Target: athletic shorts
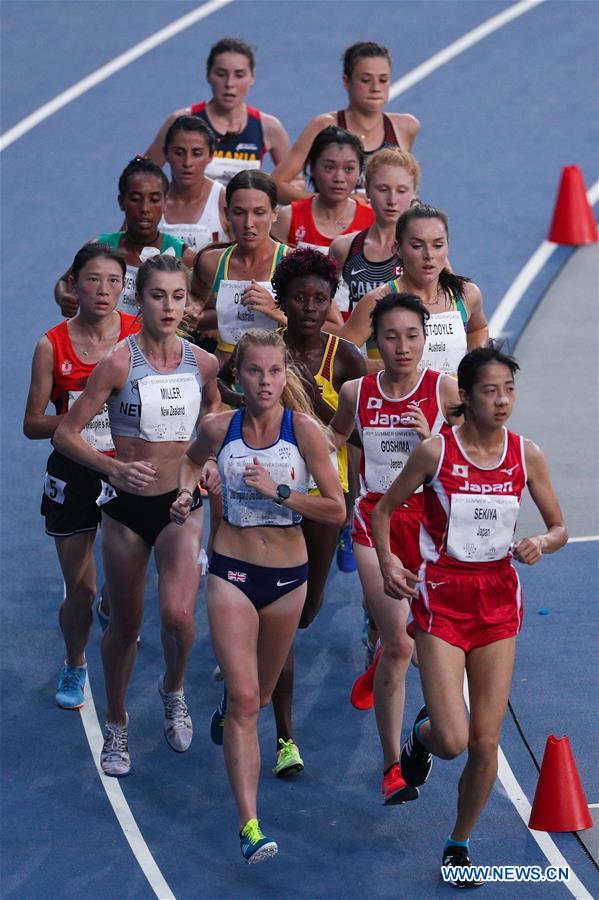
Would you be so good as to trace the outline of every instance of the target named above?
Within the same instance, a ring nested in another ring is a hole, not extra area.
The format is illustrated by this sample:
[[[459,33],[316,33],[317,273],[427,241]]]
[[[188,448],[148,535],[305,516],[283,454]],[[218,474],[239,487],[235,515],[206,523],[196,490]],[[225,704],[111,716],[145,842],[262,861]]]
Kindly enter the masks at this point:
[[[412,600],[407,632],[414,638],[414,623],[418,623],[419,628],[440,638],[448,643],[461,648],[465,652],[514,636],[520,631],[523,615],[521,588],[516,570],[509,561],[499,565],[487,564],[490,568],[479,567],[472,570],[455,569],[426,562],[421,569],[418,595]]]
[[[398,507],[391,517],[390,530],[390,551],[401,560],[404,567],[414,573],[418,572],[422,562],[419,545],[419,537],[422,514],[421,510],[406,510]],[[354,506],[354,512],[352,538],[358,544],[369,547],[374,547],[372,536],[372,512],[379,498],[359,497]]]
[[[107,516],[124,525],[137,534],[149,545],[153,546],[162,530],[171,522],[170,515],[170,509],[177,496],[177,489],[161,495],[149,496],[132,494],[108,485],[102,500],[102,510]],[[202,504],[202,498],[198,487],[194,491],[191,511],[200,508]]]
[[[308,562],[298,566],[284,568],[259,566],[213,552],[209,564],[209,573],[229,582],[242,591],[258,611],[274,602],[306,582],[308,577]]]
[[[103,483],[98,473],[71,460],[54,450],[48,459],[40,511],[45,518],[45,531],[49,536],[64,537],[83,532],[95,531],[101,520],[101,512],[96,502],[103,490]]]

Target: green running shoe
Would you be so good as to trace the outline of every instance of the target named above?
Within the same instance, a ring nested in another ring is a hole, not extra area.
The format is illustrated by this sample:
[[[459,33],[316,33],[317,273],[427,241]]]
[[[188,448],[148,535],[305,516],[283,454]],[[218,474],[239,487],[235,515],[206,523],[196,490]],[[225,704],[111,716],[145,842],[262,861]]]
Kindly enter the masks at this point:
[[[271,770],[276,777],[284,777],[301,772],[304,767],[303,761],[301,757],[297,746],[292,739],[286,741],[280,737],[278,741],[282,748],[277,753],[277,759],[275,767]]]
[[[247,822],[240,833],[241,845],[241,851],[244,858],[249,864],[257,863],[273,857],[278,852],[278,846],[274,840],[265,836],[261,829],[259,819],[253,818]]]

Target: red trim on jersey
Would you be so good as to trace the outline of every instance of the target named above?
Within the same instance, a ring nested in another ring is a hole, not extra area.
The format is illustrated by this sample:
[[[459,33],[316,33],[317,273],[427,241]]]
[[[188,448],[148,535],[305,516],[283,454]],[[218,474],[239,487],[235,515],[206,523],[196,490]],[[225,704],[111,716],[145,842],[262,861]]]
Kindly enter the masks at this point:
[[[382,147],[399,147],[400,145],[395,132],[392,121],[389,116],[383,113],[384,135],[383,144],[378,149],[382,149]],[[339,127],[348,131],[346,116],[344,109],[336,112],[338,128]],[[365,151],[369,155],[377,151]]]
[[[320,372],[322,378],[332,383],[331,361],[336,350],[339,344],[339,339],[337,336],[333,335],[334,340],[329,341],[325,359]]]
[[[296,247],[299,243],[315,245],[321,247],[329,247],[335,238],[327,237],[321,234],[316,227],[312,214],[312,206],[313,197],[291,202],[291,218],[289,230],[289,244]],[[369,228],[374,222],[375,218],[372,209],[358,198],[353,220],[341,234],[347,234]]]

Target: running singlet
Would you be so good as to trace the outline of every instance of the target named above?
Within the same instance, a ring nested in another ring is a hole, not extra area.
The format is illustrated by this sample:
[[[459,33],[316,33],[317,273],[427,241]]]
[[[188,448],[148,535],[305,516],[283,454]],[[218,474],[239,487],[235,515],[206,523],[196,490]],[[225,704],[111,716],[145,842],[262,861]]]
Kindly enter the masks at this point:
[[[425,327],[426,333],[426,340],[423,355],[419,364],[420,369],[430,368],[456,377],[459,363],[467,352],[467,336],[468,312],[460,294],[450,288],[450,300],[452,308],[441,313],[432,313]],[[391,293],[399,293],[402,289],[398,280],[390,282],[389,287]],[[369,343],[368,354],[370,358],[380,358],[378,351]]]
[[[53,346],[53,385],[50,400],[55,405],[56,415],[64,415],[83,391],[90,375],[97,363],[88,364],[80,360],[74,350],[69,333],[67,320],[48,330],[45,335]],[[82,437],[92,448],[111,455],[114,451],[106,403],[101,412],[97,413],[81,432]],[[141,322],[135,317],[119,311],[120,325],[119,341],[140,330]]]
[[[208,117],[205,100],[191,106],[191,115],[200,118],[208,124],[217,137],[217,144],[212,162],[206,167],[205,174],[226,186],[233,176],[239,172],[248,169],[260,169],[266,151],[260,110],[246,104],[247,120],[245,128],[236,134],[222,135],[214,127]]]
[[[239,339],[248,331],[254,329],[275,330],[279,327],[277,321],[261,312],[249,309],[241,303],[244,291],[250,286],[251,282],[247,280],[231,280],[228,276],[231,257],[237,245],[235,244],[223,250],[219,260],[212,288],[212,295],[215,299],[215,306],[217,314],[217,325],[219,334],[218,349],[227,352],[232,352]],[[290,249],[285,245],[278,243],[274,250],[270,278],[281,260]],[[271,280],[264,282],[257,282],[272,294]]]
[[[335,298],[342,312],[346,311],[350,313],[363,296],[378,287],[392,281],[400,276],[402,271],[398,256],[394,255],[383,261],[373,262],[367,259],[364,252],[364,245],[369,229],[364,229],[357,234],[351,243],[346,260],[342,269],[342,278]]]
[[[137,314],[136,299],[136,281],[138,268],[127,264],[123,290],[117,308],[133,315]],[[144,251],[153,251],[146,255],[146,259],[153,255],[170,253],[178,258],[182,257],[184,248],[183,241],[164,233],[161,250],[152,247],[142,249],[140,256],[144,260]],[[123,232],[101,234],[96,241],[118,250]]]
[[[153,367],[143,354],[133,336],[128,336],[127,341],[131,357],[127,380],[120,391],[110,397],[107,404],[112,434],[120,436],[139,438],[151,442],[190,441],[199,415],[202,393],[202,381],[191,343],[181,338],[182,351],[181,362],[173,372],[161,372]]]
[[[442,374],[429,369],[424,371],[414,389],[406,396],[396,399],[386,397],[381,388],[381,372],[372,373],[361,378],[358,392],[355,421],[363,446],[360,468],[361,496],[376,500],[386,491],[402,470],[411,453],[421,442],[417,433],[411,427],[405,427],[404,416],[410,414],[409,402],[416,402],[425,416],[432,433],[437,433],[445,422],[439,397]],[[409,498],[402,506],[411,510],[421,510],[423,504],[422,489]]]
[[[220,217],[219,200],[224,190],[221,184],[214,180],[203,211],[196,223],[168,223],[163,216],[159,224],[159,228],[162,233],[170,235],[180,240],[195,252],[197,252],[208,244],[228,241],[228,237],[222,229]]]
[[[340,344],[343,340],[335,335],[328,335],[327,343],[319,370],[314,377],[323,401],[333,410],[338,409],[339,396],[333,384],[334,361]],[[348,477],[347,445],[345,445],[337,451],[331,454],[334,466],[338,472],[342,489],[346,494],[349,490]],[[315,483],[311,477],[310,482],[310,490],[316,489]]]
[[[400,147],[391,119],[387,115],[383,113],[384,136],[382,144],[374,150],[368,151],[364,151],[364,162],[367,163],[368,159],[381,149],[388,148]],[[336,113],[338,127],[342,128],[348,131],[346,115],[345,110],[341,110]],[[364,171],[361,175],[357,185],[357,190],[364,191],[365,187],[365,178]]]
[[[488,469],[479,467],[472,462],[461,447],[456,426],[439,435],[442,444],[441,457],[434,478],[424,485],[425,510],[420,533],[420,551],[425,561],[467,568],[470,563],[479,567],[481,563],[497,562],[511,558],[510,550],[516,525],[520,500],[527,481],[524,447],[524,438],[504,428],[504,449],[501,460],[497,466]]]
[[[221,490],[224,520],[237,527],[268,526],[291,526],[299,524],[302,518],[300,514],[267,498],[256,489],[246,485],[244,478],[245,468],[256,456],[277,484],[287,484],[291,489],[305,493],[308,488],[308,470],[298,447],[293,427],[293,412],[285,407],[278,440],[267,448],[255,449],[245,443],[242,432],[245,410],[241,409],[233,415],[223,444],[218,454],[217,462],[222,484]]]
[[[327,255],[330,245],[335,238],[326,237],[319,232],[314,222],[312,214],[312,208],[313,196],[302,200],[292,201],[291,206],[291,218],[289,232],[289,241],[291,246],[299,247],[311,247]],[[374,222],[374,214],[369,206],[361,200],[357,200],[354,218],[342,234],[347,234],[370,227]]]

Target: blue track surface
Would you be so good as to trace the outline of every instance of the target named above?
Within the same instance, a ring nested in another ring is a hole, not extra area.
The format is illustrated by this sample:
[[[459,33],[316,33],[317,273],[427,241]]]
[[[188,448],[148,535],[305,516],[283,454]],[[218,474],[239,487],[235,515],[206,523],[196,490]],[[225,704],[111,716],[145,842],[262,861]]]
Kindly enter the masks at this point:
[[[119,225],[115,183],[128,158],[146,148],[159,123],[172,110],[205,96],[204,61],[209,45],[225,34],[236,34],[258,47],[258,77],[250,101],[281,117],[293,138],[313,113],[343,106],[339,59],[344,47],[359,39],[381,40],[392,48],[396,78],[509,4],[484,2],[269,3],[244,0],[223,9],[120,72],[31,131],[2,154],[2,502],[2,756],[4,776],[2,830],[2,897],[23,899],[52,898],[149,897],[153,895],[118,826],[95,771],[78,715],[56,709],[53,700],[62,647],[55,617],[62,586],[52,541],[45,537],[37,511],[47,445],[27,442],[20,433],[32,349],[40,335],[60,319],[51,288],[84,240]],[[220,693],[213,680],[202,589],[198,606],[198,643],[192,655],[187,692],[197,729],[189,754],[172,754],[162,737],[161,708],[155,685],[161,662],[154,582],[149,584],[142,644],[129,696],[134,773],[123,786],[139,827],[176,897],[428,897],[451,892],[437,881],[438,857],[452,818],[460,763],[438,764],[419,801],[399,809],[379,806],[380,761],[373,715],[352,711],[346,697],[362,661],[358,577],[332,572],[324,610],[312,628],[298,638],[295,722],[307,770],[295,781],[280,783],[269,774],[275,751],[271,711],[263,713],[263,775],[260,802],[265,822],[280,843],[281,854],[268,866],[248,868],[240,862],[234,812],[221,757],[203,729]],[[588,185],[598,177],[596,156],[597,4],[550,0],[507,25],[408,91],[390,107],[416,113],[423,126],[414,150],[423,168],[422,197],[449,211],[454,266],[481,285],[489,314],[546,233],[562,165],[580,164]],[[596,545],[573,545],[523,575],[527,610],[512,694],[513,707],[539,760],[548,733],[569,734],[590,802],[599,800],[594,758],[599,736],[588,711],[596,676],[589,663],[596,649],[596,612],[591,609],[588,577],[596,557]],[[2,131],[93,70],[194,7],[193,3],[9,2],[2,3]],[[473,853],[479,862],[547,864],[501,787],[496,787],[473,839]],[[533,796],[537,773],[510,719],[506,720],[502,746],[529,800]],[[570,834],[555,840],[591,894],[599,895],[599,878]],[[499,884],[485,887],[486,897],[570,897],[561,885]],[[104,703],[98,647],[99,627],[94,626],[88,655],[92,684],[100,718]],[[422,702],[416,670],[409,675],[406,723]]]

